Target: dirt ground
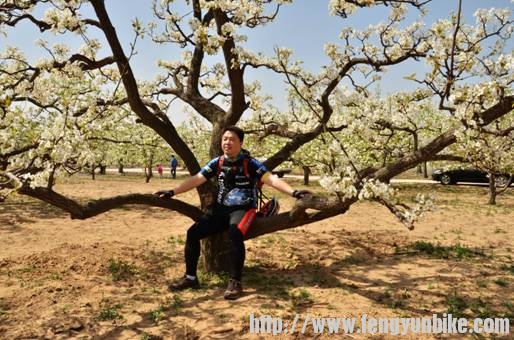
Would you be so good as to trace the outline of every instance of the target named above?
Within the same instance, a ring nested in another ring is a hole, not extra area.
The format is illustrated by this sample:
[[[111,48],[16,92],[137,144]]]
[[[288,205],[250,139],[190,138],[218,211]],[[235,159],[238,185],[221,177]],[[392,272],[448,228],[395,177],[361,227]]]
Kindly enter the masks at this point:
[[[300,335],[301,324],[306,316],[361,318],[362,313],[372,317],[431,317],[436,313],[447,313],[468,318],[507,317],[514,325],[514,261],[511,256],[514,245],[514,189],[499,197],[497,206],[487,206],[487,188],[465,186],[403,185],[403,195],[407,202],[420,191],[434,191],[438,198],[438,208],[417,224],[415,231],[408,231],[382,206],[367,202],[357,204],[346,214],[311,225],[263,236],[247,242],[247,257],[243,281],[244,296],[235,302],[222,299],[228,277],[200,272],[201,290],[171,293],[166,288],[169,281],[181,276],[184,270],[183,251],[185,231],[193,221],[172,211],[144,206],[129,206],[85,220],[71,220],[67,214],[44,203],[20,196],[13,196],[0,205],[0,339],[32,338],[123,339],[201,339],[268,338],[272,335],[249,335],[250,315],[280,317],[290,324],[298,312],[300,320],[295,333],[278,335],[276,339],[332,338],[331,333],[315,334],[311,325]],[[82,176],[55,189],[83,201],[133,192],[150,192],[172,186],[171,179],[154,179],[147,185],[141,177],[113,175],[92,180]],[[384,334],[366,335],[354,333],[337,337],[359,338],[393,338]],[[442,336],[406,333],[405,339],[437,338]],[[193,192],[179,196],[183,201],[195,202],[197,195]],[[280,196],[282,210],[293,205],[292,199]]]

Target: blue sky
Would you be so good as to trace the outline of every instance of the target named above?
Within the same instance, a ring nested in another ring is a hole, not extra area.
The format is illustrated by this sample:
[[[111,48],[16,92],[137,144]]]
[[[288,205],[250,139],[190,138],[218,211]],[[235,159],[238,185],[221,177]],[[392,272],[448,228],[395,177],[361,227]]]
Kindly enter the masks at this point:
[[[303,60],[310,71],[316,72],[329,61],[323,53],[323,47],[326,42],[337,42],[340,30],[348,26],[362,28],[386,19],[388,14],[388,8],[381,6],[371,9],[360,10],[357,14],[346,19],[328,16],[328,1],[308,0],[298,0],[292,5],[287,5],[283,7],[276,21],[272,24],[249,31],[248,48],[254,51],[262,51],[272,56],[274,46],[289,47],[295,51],[295,58]],[[129,0],[105,0],[112,20],[127,52],[133,37],[131,24],[133,19],[138,18],[141,22],[146,23],[151,20],[151,1]],[[64,42],[72,46],[79,46],[83,41],[75,35],[56,36],[48,32],[41,36],[35,27],[27,23],[13,30],[8,28],[9,38],[0,37],[1,50],[7,44],[21,47],[30,58],[34,59],[42,54],[41,50],[33,44],[36,39],[42,38],[51,42]],[[137,77],[141,79],[152,79],[158,71],[156,64],[157,59],[176,59],[181,51],[177,47],[156,46],[147,38],[137,44],[137,55],[133,57],[132,64]],[[403,79],[403,76],[420,70],[421,66],[413,61],[400,67],[389,68],[383,77],[380,87],[384,94],[412,88],[413,83]],[[283,79],[274,75],[270,72],[259,71],[249,73],[249,80],[258,79],[263,85],[264,92],[274,94],[276,106],[285,107],[285,100]],[[473,14],[478,7],[514,7],[510,0],[463,0],[463,21],[470,23],[474,20]],[[432,0],[429,15],[423,20],[428,24],[439,18],[446,17],[452,11],[457,11],[458,0]],[[179,113],[172,118],[176,122],[183,120],[185,116]],[[416,18],[418,12],[412,9],[409,23]],[[220,61],[219,57],[210,57],[209,62]],[[93,28],[89,31],[98,36],[98,31]]]

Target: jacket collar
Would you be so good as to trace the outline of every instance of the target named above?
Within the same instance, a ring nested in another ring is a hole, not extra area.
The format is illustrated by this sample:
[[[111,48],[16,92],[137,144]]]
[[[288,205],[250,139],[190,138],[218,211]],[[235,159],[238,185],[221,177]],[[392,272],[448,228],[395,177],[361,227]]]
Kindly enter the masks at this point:
[[[237,161],[241,159],[243,159],[247,157],[250,157],[250,153],[249,151],[245,149],[241,149],[240,153],[237,156],[233,157],[232,158],[225,155],[224,154],[225,159],[232,163]]]

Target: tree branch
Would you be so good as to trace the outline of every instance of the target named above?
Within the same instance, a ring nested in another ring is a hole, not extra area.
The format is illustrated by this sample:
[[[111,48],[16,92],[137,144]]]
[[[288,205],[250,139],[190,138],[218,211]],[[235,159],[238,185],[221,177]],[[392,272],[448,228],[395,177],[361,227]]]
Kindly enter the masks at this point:
[[[8,25],[13,27],[21,21],[25,19],[29,20],[33,23],[39,28],[40,32],[43,32],[50,29],[51,25],[43,21],[37,19],[31,15],[29,14],[22,14],[24,15],[16,16],[14,19],[3,22]],[[12,13],[10,16],[13,17]]]
[[[387,6],[394,4],[408,4],[413,6],[417,8],[421,8],[428,3],[433,0],[374,0],[374,4],[378,5],[381,4]],[[346,3],[349,3],[361,8],[368,7],[372,4],[368,2],[364,2],[360,0],[345,0]],[[343,18],[348,18],[348,13],[344,10],[340,11],[337,11],[337,15],[341,16]]]
[[[245,89],[243,77],[244,73],[241,67],[238,56],[233,52],[236,46],[232,36],[226,36],[222,46],[222,47],[227,73],[231,89],[231,105],[225,120],[224,121],[224,125],[234,125],[241,117],[244,112],[248,107],[248,105],[245,101]],[[218,9],[214,11],[214,16],[216,23],[218,35],[222,35],[221,27],[229,21],[227,14]]]
[[[36,142],[34,143],[21,148],[17,149],[14,150],[4,154],[0,153],[0,160],[6,159],[10,157],[15,156],[19,154],[23,153],[36,148],[39,146],[39,142]]]
[[[322,198],[309,196],[301,200],[297,200],[292,210],[269,217],[265,218],[257,218],[252,226],[246,235],[246,239],[250,239],[270,233],[293,228],[323,220],[327,218],[346,213],[352,204],[356,202],[356,198],[344,201],[334,198]],[[305,209],[314,209],[319,211],[312,213],[306,213]]]
[[[104,33],[115,58],[129,102],[130,108],[136,113],[143,123],[151,128],[159,134],[177,153],[184,161],[190,173],[196,173],[201,169],[196,158],[185,142],[181,138],[171,122],[161,120],[152,113],[143,102],[140,96],[137,83],[129,62],[124,52],[115,30],[110,20],[103,0],[90,0],[98,19],[101,27]]]
[[[83,71],[98,69],[107,65],[113,64],[115,61],[114,57],[110,56],[96,61],[92,60],[85,56],[80,54],[73,54],[67,62],[58,63],[60,62],[54,62],[53,66],[60,69],[65,67],[68,62],[72,63],[77,62]]]
[[[87,204],[83,205],[50,189],[39,187],[33,189],[25,185],[19,189],[19,193],[41,200],[69,213],[72,219],[86,219],[95,216],[113,209],[116,209],[129,204],[142,204],[170,209],[178,212],[195,220],[199,219],[203,212],[199,208],[175,199],[165,200],[159,198],[151,194],[133,194],[117,196],[90,201]]]

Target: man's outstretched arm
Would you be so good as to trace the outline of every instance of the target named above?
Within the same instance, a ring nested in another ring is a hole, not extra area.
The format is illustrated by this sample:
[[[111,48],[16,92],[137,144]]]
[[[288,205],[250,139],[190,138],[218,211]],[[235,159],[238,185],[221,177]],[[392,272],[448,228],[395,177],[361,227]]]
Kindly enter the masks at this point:
[[[306,190],[294,190],[288,183],[281,179],[277,176],[267,171],[261,178],[262,182],[284,193],[299,199],[303,198],[307,194],[313,195],[310,191]]]
[[[177,186],[175,189],[167,190],[161,190],[153,193],[161,198],[170,198],[178,194],[186,192],[201,185],[208,180],[200,173],[195,175],[188,178]]]

